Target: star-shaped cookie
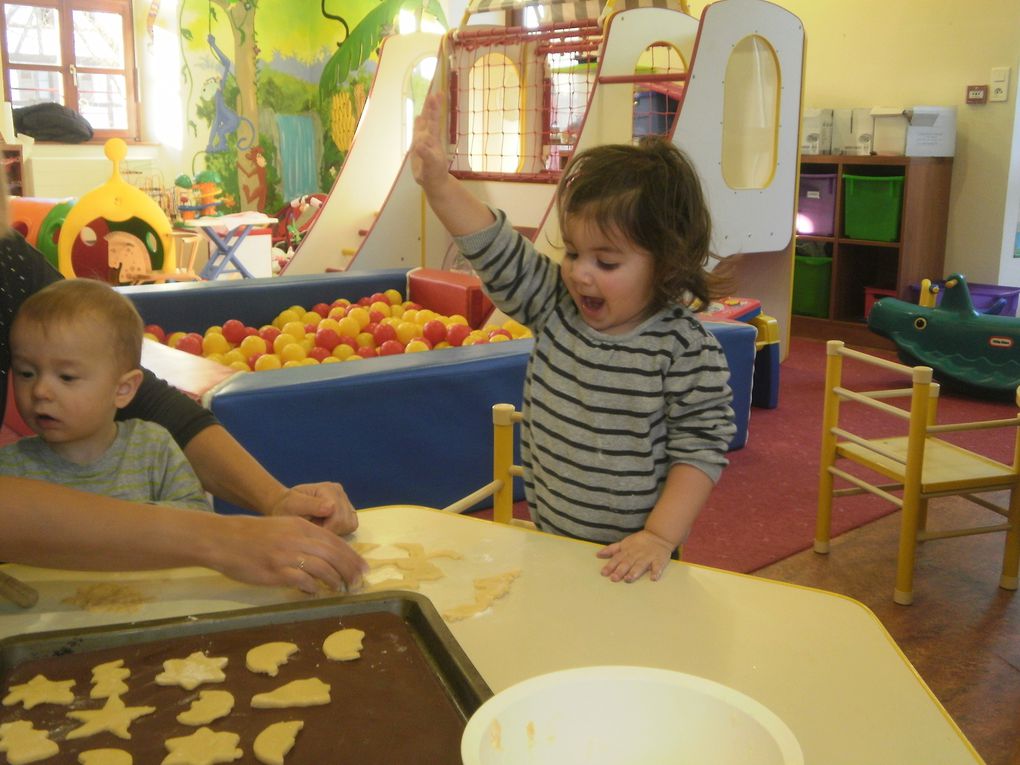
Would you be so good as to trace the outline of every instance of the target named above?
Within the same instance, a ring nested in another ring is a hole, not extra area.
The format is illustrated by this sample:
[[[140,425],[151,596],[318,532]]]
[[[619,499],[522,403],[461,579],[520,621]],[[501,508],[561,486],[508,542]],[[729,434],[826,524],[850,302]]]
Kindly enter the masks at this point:
[[[222,670],[228,663],[227,657],[210,657],[202,652],[194,652],[184,659],[170,659],[163,662],[164,671],[155,677],[155,682],[161,686],[178,685],[188,690],[192,690],[202,683],[209,682],[223,682],[226,678]]]
[[[135,719],[155,712],[156,708],[151,706],[133,707],[127,707],[119,696],[111,696],[107,700],[103,708],[96,710],[79,710],[66,713],[68,717],[82,721],[82,725],[72,730],[66,735],[66,739],[73,739],[82,738],[106,731],[123,739],[131,739],[128,728]]]
[[[39,674],[26,683],[11,686],[9,692],[2,702],[4,706],[11,706],[20,702],[23,703],[25,709],[31,709],[37,705],[45,703],[68,705],[74,701],[74,693],[70,690],[75,685],[75,680],[57,681],[51,681],[43,675]]]
[[[207,727],[201,727],[192,735],[167,739],[165,745],[169,753],[161,765],[213,765],[232,762],[243,756],[243,751],[237,747],[239,735],[235,733],[213,731]]]

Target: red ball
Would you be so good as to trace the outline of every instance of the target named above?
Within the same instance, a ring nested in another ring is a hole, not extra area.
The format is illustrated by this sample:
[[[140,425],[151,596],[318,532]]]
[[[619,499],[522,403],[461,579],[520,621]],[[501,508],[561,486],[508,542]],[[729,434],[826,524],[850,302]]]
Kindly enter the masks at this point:
[[[199,356],[203,356],[202,336],[196,333],[188,333],[178,341],[175,349]]]
[[[311,310],[320,315],[321,317],[326,318],[331,310],[331,306],[325,303],[318,303],[313,306]]]
[[[404,347],[398,340],[387,340],[378,347],[379,355],[395,355],[404,353]]]
[[[321,362],[326,358],[330,357],[331,355],[330,351],[323,347],[319,346],[315,346],[308,351],[307,356]]]
[[[144,331],[156,337],[159,342],[165,344],[166,340],[166,333],[159,325],[153,324],[149,324],[144,327]]]
[[[443,322],[437,319],[433,319],[426,322],[423,327],[423,336],[429,343],[433,347],[447,338],[447,327]]]
[[[276,338],[281,334],[281,330],[274,326],[271,325],[267,325],[258,330],[258,335],[266,342],[267,348],[272,349]]]
[[[376,346],[381,346],[384,342],[397,339],[396,328],[389,324],[379,324],[372,333]]]
[[[447,341],[453,346],[461,346],[463,342],[472,331],[468,325],[462,324],[452,324],[447,331]]]
[[[366,346],[361,346],[356,349],[356,354],[362,358],[368,358],[377,357],[379,354],[376,349],[370,348]]]
[[[317,331],[315,337],[315,346],[319,348],[325,349],[327,353],[332,351],[341,341],[340,335],[333,329],[326,328]]]
[[[222,324],[222,332],[224,337],[231,343],[235,345],[239,344],[246,335],[244,323],[237,319],[229,319]]]

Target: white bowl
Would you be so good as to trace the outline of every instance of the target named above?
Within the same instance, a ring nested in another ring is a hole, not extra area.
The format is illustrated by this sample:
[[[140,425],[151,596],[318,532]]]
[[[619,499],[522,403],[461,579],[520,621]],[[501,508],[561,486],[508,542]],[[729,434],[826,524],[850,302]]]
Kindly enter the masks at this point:
[[[469,720],[463,734],[461,751],[464,765],[644,765],[691,763],[702,765],[803,765],[803,754],[793,733],[775,714],[755,700],[727,686],[692,675],[661,669],[621,666],[603,666],[565,670],[531,678],[507,688],[483,703]]]

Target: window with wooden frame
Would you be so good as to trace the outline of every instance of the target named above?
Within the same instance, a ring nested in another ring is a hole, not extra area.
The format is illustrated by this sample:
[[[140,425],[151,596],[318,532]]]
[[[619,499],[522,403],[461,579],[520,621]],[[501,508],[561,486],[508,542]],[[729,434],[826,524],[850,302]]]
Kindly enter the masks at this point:
[[[81,114],[93,127],[96,141],[114,137],[137,139],[139,135],[132,11],[131,0],[21,0],[12,3],[0,0],[0,38],[3,44],[2,52],[4,97],[16,108],[42,102],[58,102]]]

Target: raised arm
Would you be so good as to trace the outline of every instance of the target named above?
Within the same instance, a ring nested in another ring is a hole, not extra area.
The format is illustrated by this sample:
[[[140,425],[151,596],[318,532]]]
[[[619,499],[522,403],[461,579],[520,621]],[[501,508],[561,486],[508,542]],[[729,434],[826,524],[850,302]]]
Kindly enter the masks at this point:
[[[413,141],[410,150],[413,174],[416,181],[423,189],[430,206],[449,233],[454,236],[462,236],[482,230],[496,222],[492,211],[462,183],[449,172],[449,162],[442,133],[442,98],[434,94],[428,97],[420,114],[415,120]]]

